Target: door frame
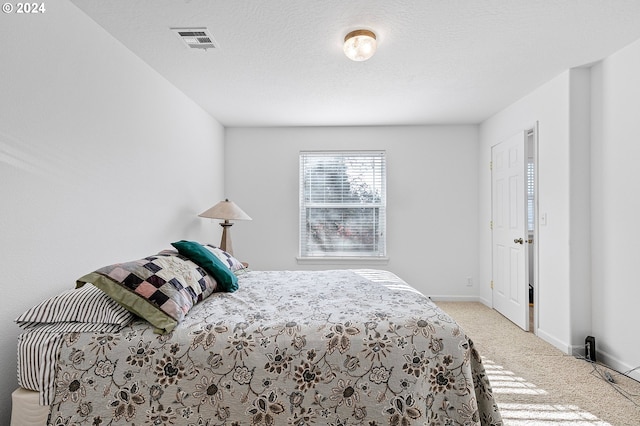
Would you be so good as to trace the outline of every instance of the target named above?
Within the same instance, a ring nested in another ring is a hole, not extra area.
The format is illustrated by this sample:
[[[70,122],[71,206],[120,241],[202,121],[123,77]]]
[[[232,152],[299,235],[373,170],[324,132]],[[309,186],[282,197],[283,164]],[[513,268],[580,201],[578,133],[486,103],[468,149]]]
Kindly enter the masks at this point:
[[[539,139],[539,131],[538,120],[533,125],[525,127],[523,130],[526,138],[525,149],[528,159],[530,144],[532,149],[534,182],[534,219],[533,244],[525,244],[525,256],[529,257],[530,251],[534,260],[529,263],[529,269],[533,274],[533,282],[534,294],[532,315],[534,319],[528,321],[533,325],[529,328],[529,332],[538,335],[539,319],[539,292],[539,228],[540,224],[539,211],[539,157],[538,153]],[[493,232],[492,230],[491,245],[491,263],[492,279],[493,281],[495,272],[493,269],[494,262],[493,255]],[[491,216],[493,219],[493,176],[491,182],[492,191],[490,204],[491,208]],[[495,309],[494,289],[492,284],[491,293],[491,300],[492,308]],[[525,293],[527,296],[527,309],[528,307],[528,286],[529,278],[526,277],[527,288]],[[523,206],[527,212],[527,205]],[[493,150],[493,145],[488,149]]]
[[[529,245],[528,250],[533,250],[533,261],[530,265],[530,268],[533,268],[533,275],[534,299],[532,329],[530,330],[534,335],[538,335],[540,298],[539,297],[540,289],[539,280],[539,229],[540,225],[539,210],[539,149],[539,124],[537,120],[533,125],[527,128],[526,133],[527,137],[531,136],[533,162],[534,184],[534,219],[533,246]]]

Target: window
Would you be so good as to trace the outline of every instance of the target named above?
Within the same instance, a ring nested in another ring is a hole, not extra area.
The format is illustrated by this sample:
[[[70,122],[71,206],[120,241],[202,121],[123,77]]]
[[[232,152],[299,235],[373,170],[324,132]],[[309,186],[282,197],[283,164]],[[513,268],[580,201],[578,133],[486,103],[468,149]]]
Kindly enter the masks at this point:
[[[385,233],[386,215],[386,169],[385,152],[300,152],[300,256],[304,258],[353,257],[384,257],[386,253]]]
[[[528,231],[533,233],[535,226],[535,206],[534,202],[535,190],[535,176],[534,163],[529,159],[527,167],[527,219]]]

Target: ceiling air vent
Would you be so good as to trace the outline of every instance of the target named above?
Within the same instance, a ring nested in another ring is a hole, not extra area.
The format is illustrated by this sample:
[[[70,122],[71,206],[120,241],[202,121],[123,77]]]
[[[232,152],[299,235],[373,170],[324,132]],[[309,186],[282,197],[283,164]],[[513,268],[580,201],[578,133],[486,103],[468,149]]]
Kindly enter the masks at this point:
[[[213,49],[217,47],[217,44],[209,32],[208,29],[203,27],[204,28],[170,28],[186,45],[189,49]]]

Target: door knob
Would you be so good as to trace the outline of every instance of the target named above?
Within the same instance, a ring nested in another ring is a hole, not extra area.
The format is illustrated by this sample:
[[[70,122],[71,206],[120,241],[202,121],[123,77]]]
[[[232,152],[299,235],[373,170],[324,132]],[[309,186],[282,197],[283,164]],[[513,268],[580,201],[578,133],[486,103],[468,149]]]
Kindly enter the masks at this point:
[[[525,243],[524,242],[523,238],[517,238],[519,239],[514,239],[514,243],[521,244]]]

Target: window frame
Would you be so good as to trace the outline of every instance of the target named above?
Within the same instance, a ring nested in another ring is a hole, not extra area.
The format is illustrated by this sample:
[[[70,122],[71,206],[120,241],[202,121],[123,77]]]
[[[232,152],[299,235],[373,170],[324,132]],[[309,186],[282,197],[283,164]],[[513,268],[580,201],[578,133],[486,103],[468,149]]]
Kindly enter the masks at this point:
[[[359,261],[387,261],[386,237],[387,227],[386,219],[387,201],[387,185],[386,181],[387,165],[386,151],[382,150],[306,150],[299,152],[299,197],[298,258],[299,263],[334,261],[340,262]],[[379,201],[373,203],[325,202],[307,202],[307,188],[305,184],[305,162],[310,156],[331,158],[370,157],[381,163],[380,170],[375,170],[374,174],[379,180],[379,186],[374,187],[379,191]],[[324,208],[366,208],[377,209],[376,219],[371,220],[372,228],[378,229],[376,237],[376,249],[350,252],[337,250],[333,251],[309,250],[307,243],[307,210],[311,208]]]

